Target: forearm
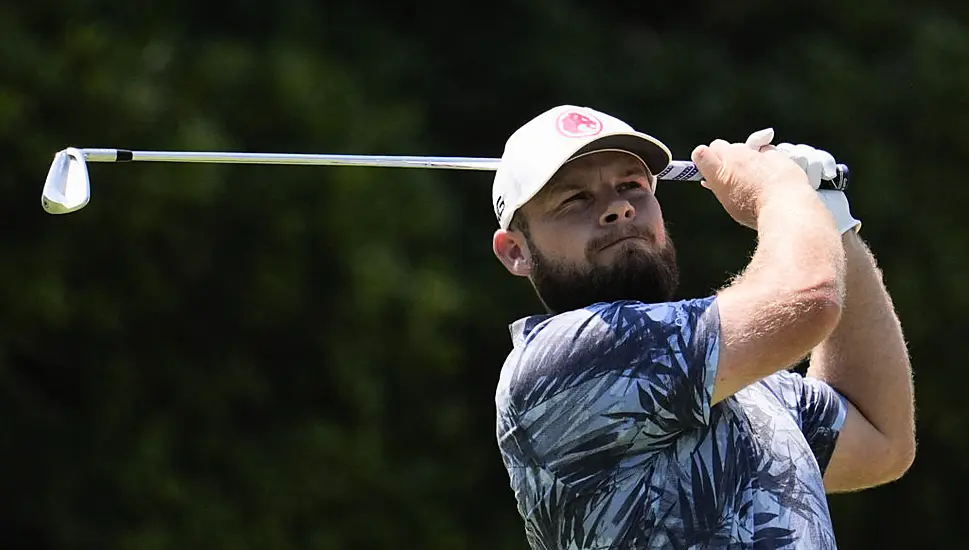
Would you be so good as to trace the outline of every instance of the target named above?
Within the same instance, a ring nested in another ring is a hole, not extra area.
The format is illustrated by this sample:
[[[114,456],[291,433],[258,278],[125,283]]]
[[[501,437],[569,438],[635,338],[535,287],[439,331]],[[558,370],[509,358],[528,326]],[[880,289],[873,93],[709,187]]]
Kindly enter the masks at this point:
[[[803,324],[802,330],[797,331],[800,339],[807,343],[796,356],[801,358],[834,328],[834,323],[819,323],[807,313],[818,308],[837,311],[843,304],[846,262],[840,237],[827,210],[810,187],[791,185],[775,189],[760,208],[757,222],[758,242],[750,263],[734,284],[744,285],[748,290],[747,300],[756,311],[751,312],[752,317],[763,319],[763,329],[768,330],[771,325]]]
[[[811,354],[807,375],[824,380],[844,394],[871,424],[889,440],[892,448],[901,455],[898,460],[904,462],[914,450],[914,407],[911,368],[902,329],[874,258],[860,237],[850,230],[843,238],[847,262],[846,269],[846,296],[841,318],[835,329]]]
[[[721,346],[713,402],[717,402],[755,381],[788,367],[807,354],[834,330],[840,315],[843,298],[845,261],[843,249],[832,219],[811,187],[772,190],[778,200],[761,206],[757,221],[758,245],[746,270],[716,297],[720,312]]]
[[[764,283],[769,292],[784,288],[785,284],[795,286],[813,285],[815,281],[834,284],[833,290],[839,302],[843,299],[846,261],[839,235],[825,206],[816,196],[816,192],[807,186],[793,186],[773,193],[770,201],[761,208],[758,220],[758,245],[745,276]]]

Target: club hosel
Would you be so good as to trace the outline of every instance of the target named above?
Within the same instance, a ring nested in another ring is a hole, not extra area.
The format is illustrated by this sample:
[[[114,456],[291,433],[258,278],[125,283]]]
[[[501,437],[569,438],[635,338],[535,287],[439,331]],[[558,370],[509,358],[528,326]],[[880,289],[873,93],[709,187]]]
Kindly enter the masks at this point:
[[[123,149],[99,148],[88,148],[82,150],[86,161],[91,162],[130,162],[133,156],[132,151]]]

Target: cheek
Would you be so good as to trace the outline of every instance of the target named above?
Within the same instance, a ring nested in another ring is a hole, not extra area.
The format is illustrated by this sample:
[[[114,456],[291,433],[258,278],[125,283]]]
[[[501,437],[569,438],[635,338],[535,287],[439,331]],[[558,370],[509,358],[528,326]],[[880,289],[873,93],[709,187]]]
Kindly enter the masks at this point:
[[[663,212],[659,205],[659,203],[653,195],[649,195],[639,198],[632,202],[636,210],[637,225],[641,227],[645,226],[648,227],[658,234],[659,234],[663,227]]]
[[[587,228],[581,225],[565,223],[550,223],[542,228],[541,231],[533,231],[532,238],[532,243],[542,255],[551,260],[572,263],[582,263],[585,258],[585,245],[589,237]]]
[[[665,226],[661,209],[658,202],[654,197],[650,197],[643,206],[646,221],[652,230],[661,240],[665,240]]]

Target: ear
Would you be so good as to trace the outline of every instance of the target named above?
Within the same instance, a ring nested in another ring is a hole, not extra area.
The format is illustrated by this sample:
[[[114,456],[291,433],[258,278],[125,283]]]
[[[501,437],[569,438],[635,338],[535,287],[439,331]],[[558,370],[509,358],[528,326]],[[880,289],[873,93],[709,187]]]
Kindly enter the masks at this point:
[[[500,229],[495,232],[493,239],[493,250],[496,256],[511,274],[523,277],[529,276],[531,272],[531,264],[530,253],[524,238],[519,232]]]

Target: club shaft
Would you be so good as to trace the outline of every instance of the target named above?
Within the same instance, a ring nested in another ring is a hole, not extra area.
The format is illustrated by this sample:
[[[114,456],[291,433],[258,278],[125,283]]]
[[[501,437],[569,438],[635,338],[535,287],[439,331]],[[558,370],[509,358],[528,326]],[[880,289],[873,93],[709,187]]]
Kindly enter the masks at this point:
[[[87,162],[164,162],[187,163],[239,164],[338,166],[391,167],[402,167],[483,170],[497,170],[499,159],[468,157],[393,156],[318,154],[217,152],[140,151],[133,151],[118,149],[81,149]]]
[[[500,158],[466,157],[402,156],[320,154],[268,153],[151,151],[137,151],[122,149],[88,148],[81,149],[87,162],[164,162],[187,163],[244,164],[332,166],[419,168],[495,171],[499,166]],[[674,160],[657,178],[668,181],[699,181],[702,177],[693,162]],[[838,176],[823,187],[842,189],[847,186],[848,168],[838,164]]]

